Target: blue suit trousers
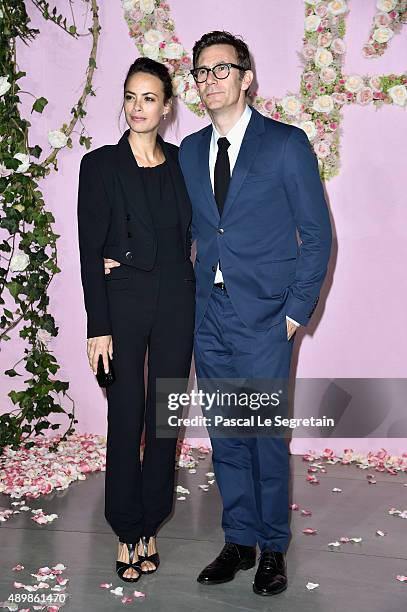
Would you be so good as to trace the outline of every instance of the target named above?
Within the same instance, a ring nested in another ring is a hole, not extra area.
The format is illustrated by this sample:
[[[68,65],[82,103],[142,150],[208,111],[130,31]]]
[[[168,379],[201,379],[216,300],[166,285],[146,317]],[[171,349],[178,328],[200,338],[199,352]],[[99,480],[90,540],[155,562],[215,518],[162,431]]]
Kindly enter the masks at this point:
[[[250,437],[218,437],[210,431],[213,454],[213,465],[223,504],[222,526],[225,534],[225,541],[248,546],[259,545],[260,551],[266,548],[285,553],[291,534],[289,526],[289,454],[286,440],[281,437],[264,436]],[[264,331],[251,330],[239,319],[226,292],[214,286],[212,290],[205,316],[195,335],[194,351],[197,379],[236,378],[268,379],[273,378],[288,379],[294,338],[287,340],[286,318]]]

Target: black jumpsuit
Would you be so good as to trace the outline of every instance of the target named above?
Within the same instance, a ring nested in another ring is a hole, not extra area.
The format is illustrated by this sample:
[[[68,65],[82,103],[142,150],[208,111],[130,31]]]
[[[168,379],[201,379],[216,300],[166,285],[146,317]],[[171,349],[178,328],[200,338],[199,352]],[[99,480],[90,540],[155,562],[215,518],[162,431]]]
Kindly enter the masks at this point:
[[[108,424],[105,493],[105,517],[122,542],[137,542],[141,536],[153,536],[161,523],[171,512],[173,501],[176,438],[159,438],[155,431],[155,378],[188,378],[192,357],[195,299],[195,282],[185,280],[186,265],[192,267],[190,260],[185,260],[174,190],[167,161],[155,167],[140,169],[158,244],[155,264],[151,272],[123,265],[112,270],[106,279],[106,285],[112,329],[113,351],[116,379],[112,386],[107,388],[108,408]],[[145,422],[145,447],[142,465],[138,451]],[[147,348],[148,352],[148,383],[145,397],[144,366]]]

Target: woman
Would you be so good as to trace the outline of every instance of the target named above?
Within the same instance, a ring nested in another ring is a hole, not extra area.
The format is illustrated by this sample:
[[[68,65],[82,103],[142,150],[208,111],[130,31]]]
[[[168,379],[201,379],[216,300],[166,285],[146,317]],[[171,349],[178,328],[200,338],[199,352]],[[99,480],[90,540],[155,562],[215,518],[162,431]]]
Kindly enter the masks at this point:
[[[105,516],[119,538],[116,571],[124,581],[136,582],[141,575],[155,572],[159,564],[155,531],[172,510],[177,430],[170,438],[157,437],[156,430],[155,382],[157,378],[188,378],[192,354],[195,299],[195,280],[191,259],[191,207],[178,162],[178,148],[164,141],[157,133],[162,118],[166,118],[172,107],[172,82],[166,66],[147,58],[139,58],[130,67],[124,85],[124,113],[129,128],[115,145],[104,146],[85,155],[81,161],[78,204],[79,237],[82,280],[87,318],[87,352],[92,371],[96,374],[99,355],[108,371],[108,356],[112,357],[116,379],[107,389],[108,421],[105,490]],[[121,265],[112,268],[109,274],[104,274],[104,258],[116,260]],[[139,457],[140,440],[145,425],[145,447],[142,464]],[[148,348],[148,389],[145,397],[144,365]]]

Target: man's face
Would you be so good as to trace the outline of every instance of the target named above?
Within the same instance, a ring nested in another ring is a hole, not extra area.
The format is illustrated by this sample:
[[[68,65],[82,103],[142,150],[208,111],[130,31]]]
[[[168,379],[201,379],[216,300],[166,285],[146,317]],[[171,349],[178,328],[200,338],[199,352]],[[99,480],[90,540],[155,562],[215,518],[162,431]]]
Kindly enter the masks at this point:
[[[247,90],[251,81],[251,77],[247,78],[251,72],[246,72],[243,80],[240,79],[240,70],[231,67],[229,76],[225,79],[219,80],[210,71],[208,74],[207,82],[196,84],[202,101],[209,111],[213,111],[222,110],[236,105],[241,97],[245,97],[245,90]],[[218,44],[207,47],[202,51],[197,59],[196,68],[205,67],[212,68],[218,64],[232,62],[230,63],[239,64],[236,51],[233,46],[226,44]]]

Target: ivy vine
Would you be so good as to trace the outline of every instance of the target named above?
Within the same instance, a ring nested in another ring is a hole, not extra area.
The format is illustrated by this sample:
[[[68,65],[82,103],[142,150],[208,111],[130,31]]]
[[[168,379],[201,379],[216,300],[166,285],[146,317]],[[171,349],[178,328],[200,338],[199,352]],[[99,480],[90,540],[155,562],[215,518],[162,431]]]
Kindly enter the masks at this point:
[[[80,145],[90,148],[91,140],[82,121],[86,115],[85,104],[88,96],[95,96],[92,86],[100,29],[97,0],[81,0],[90,10],[93,25],[83,34],[78,33],[72,8],[72,0],[68,0],[72,23],[44,0],[30,0],[46,20],[50,20],[72,37],[91,36],[92,44],[86,74],[86,80],[81,96],[71,111],[72,119],[58,130],[48,134],[52,151],[42,159],[42,148],[30,143],[29,134],[30,122],[21,116],[19,108],[20,96],[30,92],[22,92],[18,82],[26,73],[18,69],[16,54],[17,38],[28,45],[39,35],[39,30],[31,28],[24,0],[0,0],[0,344],[12,339],[11,332],[18,329],[26,344],[23,357],[4,373],[10,377],[24,377],[24,389],[10,391],[9,396],[16,408],[0,416],[0,456],[8,445],[15,450],[21,446],[28,449],[35,444],[34,438],[48,430],[59,429],[60,423],[50,423],[49,416],[62,412],[68,419],[68,428],[49,449],[55,451],[59,443],[74,432],[75,416],[75,403],[68,393],[69,383],[58,379],[55,375],[60,367],[48,344],[59,332],[49,308],[48,288],[55,274],[59,273],[57,257],[57,235],[53,230],[54,217],[46,207],[38,181],[49,175],[52,169],[57,170],[57,156],[62,147],[73,147],[71,136],[78,123],[80,127],[78,139]],[[43,112],[48,102],[46,98],[38,97],[33,103],[31,114]],[[62,397],[69,400],[69,408],[64,408]],[[26,369],[23,375],[18,367]]]

